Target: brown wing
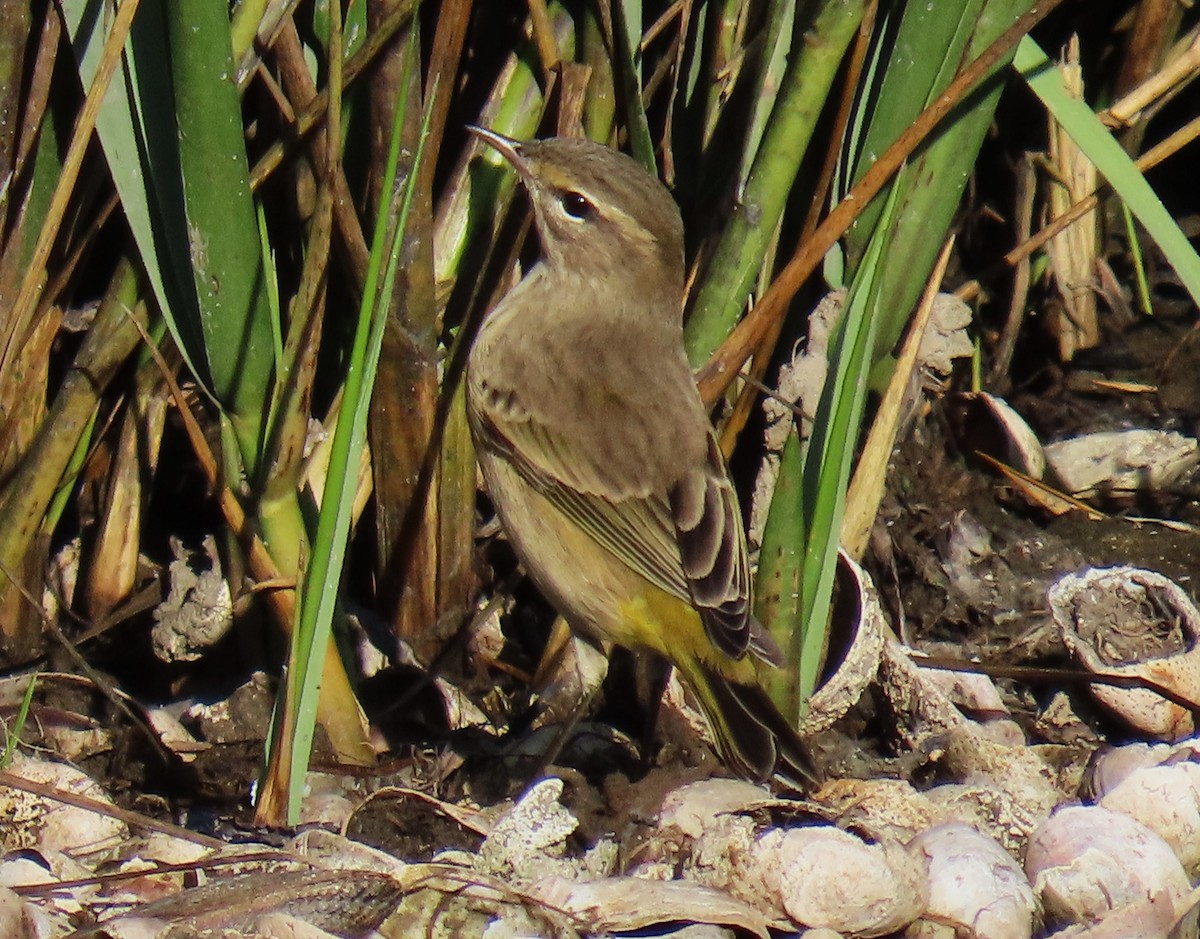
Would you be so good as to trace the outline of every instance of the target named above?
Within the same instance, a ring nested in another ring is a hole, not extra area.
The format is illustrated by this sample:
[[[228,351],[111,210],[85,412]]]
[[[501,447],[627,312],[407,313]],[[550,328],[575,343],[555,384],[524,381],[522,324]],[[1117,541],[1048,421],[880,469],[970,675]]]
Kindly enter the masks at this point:
[[[751,643],[751,586],[748,553],[737,500],[715,436],[710,430],[704,466],[685,474],[670,491],[670,504],[682,565],[692,599],[700,613],[709,637],[720,650],[735,658],[745,654]]]
[[[723,653],[738,659],[751,647],[768,659],[774,659],[769,640],[750,616],[750,576],[748,555],[737,502],[715,435],[708,428],[703,461],[689,460],[690,466],[676,468],[674,484],[659,487],[620,465],[622,461],[598,459],[587,443],[540,420],[510,392],[476,401],[475,427],[477,439],[509,462],[524,478],[598,543],[657,587],[696,606],[712,643]],[[647,441],[631,439],[625,442],[635,451]],[[620,435],[621,415],[608,414]],[[628,424],[630,436],[636,436],[636,428]]]

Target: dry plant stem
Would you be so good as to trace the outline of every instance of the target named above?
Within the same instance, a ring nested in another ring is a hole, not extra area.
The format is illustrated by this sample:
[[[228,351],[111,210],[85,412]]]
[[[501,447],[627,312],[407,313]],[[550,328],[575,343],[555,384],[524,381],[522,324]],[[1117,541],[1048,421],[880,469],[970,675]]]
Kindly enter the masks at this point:
[[[75,637],[74,642],[76,646],[81,646],[107,631],[139,614],[157,607],[164,600],[161,585],[156,582],[132,595],[101,619],[89,625],[86,631]]]
[[[1161,70],[1152,75],[1142,84],[1101,113],[1100,118],[1109,124],[1128,125],[1137,121],[1142,111],[1148,108],[1192,79],[1200,68],[1200,30],[1197,30],[1191,43],[1182,55]]]
[[[313,147],[320,169],[319,175],[334,197],[334,204],[341,202],[344,196],[349,199],[350,193],[341,164],[344,75],[343,25],[341,11],[335,7],[330,10],[327,61],[328,74],[326,84],[329,106],[327,111],[323,144]],[[315,94],[315,86],[310,86],[311,91]],[[322,216],[321,221],[327,223],[327,218]]]
[[[397,34],[410,20],[416,5],[415,0],[409,0],[394,11],[370,31],[362,47],[344,66],[344,85],[348,87],[365,71],[393,40]],[[249,176],[252,189],[257,190],[262,184],[281,164],[292,141],[278,141],[269,148],[252,168]],[[296,137],[304,137],[326,118],[329,103],[328,92],[322,90],[299,115],[295,131]]]
[[[88,615],[94,621],[105,617],[132,593],[136,584],[140,547],[140,522],[144,500],[141,455],[144,451],[142,425],[134,402],[121,406],[121,418],[97,524],[93,558],[83,592]]]
[[[27,780],[8,771],[0,771],[0,785],[35,795],[43,799],[55,801],[121,821],[130,826],[155,831],[211,849],[218,850],[228,847],[226,842],[190,830],[180,826],[158,820],[146,815],[111,805],[65,790]],[[55,884],[56,888],[63,885]]]
[[[845,551],[856,561],[862,559],[884,492],[888,464],[896,439],[903,403],[913,378],[921,345],[952,251],[954,240],[952,235],[946,242],[935,264],[866,440],[846,495],[846,508],[842,524],[841,543]]]
[[[1031,278],[1031,266],[1029,256],[1025,255],[1016,264],[1009,309],[986,384],[999,392],[1005,390],[1008,384],[1007,375],[1023,319]],[[1015,197],[1016,217],[1015,221],[1018,240],[1023,242],[1029,239],[1031,233],[1036,186],[1036,173],[1031,159],[1027,155],[1017,168],[1017,185]]]
[[[62,30],[61,19],[52,15],[45,18],[33,66],[29,72],[30,76],[27,96],[21,105],[23,120],[16,138],[19,148],[12,163],[12,178],[19,178],[22,174],[29,156],[33,152],[47,108],[52,85],[52,76]]]
[[[591,74],[591,68],[585,64],[559,62],[555,72],[558,76],[559,104],[556,120],[556,132],[558,136],[567,136],[581,139],[586,138],[583,122],[583,113],[586,100],[586,93]]]
[[[76,123],[65,159],[16,300],[8,314],[3,353],[0,357],[0,386],[9,384],[7,377],[15,351],[23,345],[42,291],[50,252],[56,239],[77,181],[84,157],[91,140],[99,110],[121,58],[121,53],[140,0],[122,0],[119,5],[94,79]]]
[[[34,413],[24,413],[15,408],[5,415],[6,419],[0,427],[0,474],[7,480],[8,474],[18,470],[29,444],[21,445],[26,436],[41,426],[45,419],[42,409],[36,407],[38,389],[46,386],[48,377],[44,366],[49,360],[50,344],[61,320],[61,312],[52,310],[52,315],[42,319],[36,329],[31,330],[19,355],[14,360],[14,375],[22,377],[19,384],[6,390],[5,397],[13,402],[34,404]],[[44,367],[21,367],[23,363],[39,362]],[[30,348],[38,350],[30,356]]]
[[[292,309],[277,379],[278,391],[275,404],[271,446],[271,466],[262,497],[264,501],[278,496],[290,502],[296,492],[305,482],[314,457],[305,460],[304,449],[309,430],[308,421],[312,409],[311,400],[319,348],[319,337],[327,309],[327,282],[333,226],[334,182],[323,176],[318,192],[315,211],[309,225],[303,255],[304,260],[297,292],[291,303]],[[319,488],[313,485],[314,496],[319,500]]]
[[[1099,674],[1073,669],[999,665],[935,656],[912,658],[914,664],[922,668],[983,674],[993,678],[1014,680],[1027,684],[1041,683],[1056,686],[1064,684],[1097,684],[1126,689],[1145,689],[1200,717],[1200,701],[1192,699],[1141,675]]]
[[[680,17],[685,5],[685,0],[674,0],[652,25],[645,31],[639,44],[639,52],[643,53],[658,35],[663,32],[672,21]]]
[[[73,246],[70,253],[58,267],[57,273],[49,279],[43,293],[44,303],[48,305],[56,302],[73,276],[84,254],[89,250],[114,211],[119,204],[119,198],[114,192],[99,210],[95,212],[86,230]]]
[[[666,79],[675,74],[682,42],[682,36],[676,35],[667,54],[663,56],[652,75],[645,81],[642,96],[643,107],[648,106],[656,93]]]
[[[1038,250],[1057,234],[1098,206],[1100,192],[1107,188],[1106,184],[1071,206],[1069,210],[1030,238],[1009,251],[992,271],[985,273],[982,279],[987,280],[998,269],[1014,266]],[[1157,165],[1183,148],[1200,136],[1200,117],[1197,117],[1140,156],[1135,162],[1135,167],[1143,172]],[[971,280],[954,292],[957,297],[969,302],[979,295],[982,288],[979,280]]]
[[[296,111],[274,74],[265,68],[258,70],[261,74],[260,78],[270,97],[281,113],[284,123],[294,126],[297,122],[297,116]],[[280,35],[284,30],[284,24],[280,25]],[[291,20],[283,20],[285,25]]]
[[[1058,490],[1041,480],[1007,465],[987,454],[976,450],[974,456],[994,469],[1001,475],[1013,482],[1017,489],[1024,490],[1026,495],[1035,494],[1038,502],[1041,506],[1057,515],[1072,511],[1083,512],[1091,521],[1099,521],[1110,517],[1084,502]],[[1134,519],[1126,519],[1132,523]]]
[[[1143,171],[1157,165],[1192,142],[1200,136],[1200,117],[1196,117],[1170,135],[1162,141],[1149,149],[1136,161],[1136,165]]]
[[[431,154],[441,153],[441,145],[452,98],[451,92],[455,87],[455,77],[459,72],[465,38],[474,4],[472,0],[447,0],[439,6],[438,17],[430,58],[430,67],[425,84],[425,92],[428,96],[438,89],[432,103],[428,134],[425,147]]]
[[[377,122],[387,126],[396,112],[404,113],[396,187],[412,185],[413,196],[405,230],[399,233],[399,262],[391,295],[376,298],[388,311],[367,427],[374,487],[377,605],[395,634],[415,639],[431,637],[431,626],[440,620],[439,576],[460,557],[469,536],[444,547],[438,538],[445,510],[438,472],[422,473],[426,465],[437,467],[439,452],[435,440],[439,391],[438,342],[432,247],[432,150],[424,147],[421,163],[415,162],[427,99],[421,88],[420,57],[409,66],[407,44],[395,44],[374,70],[370,80],[371,108]],[[399,189],[391,193],[380,191],[388,156],[388,137],[379,134],[372,141],[370,161],[373,168],[368,202],[381,208],[376,224],[394,226]],[[432,75],[428,95],[437,101],[439,81]],[[416,654],[424,661],[430,650],[419,646]]]
[[[1094,274],[1099,246],[1098,221],[1095,213],[1087,213],[1047,244],[1047,255],[1059,300],[1046,310],[1046,328],[1057,341],[1060,361],[1070,361],[1078,351],[1095,347],[1100,342]],[[1052,168],[1047,193],[1047,210],[1052,217],[1063,214],[1076,201],[1096,190],[1097,168],[1054,117],[1049,117],[1049,163]],[[1079,62],[1079,43],[1076,36],[1069,42],[1058,67],[1064,92],[1074,100],[1083,101],[1082,71]]]
[[[369,262],[369,250],[354,208],[355,203],[348,186],[343,167],[331,159],[327,142],[329,134],[327,129],[322,129],[310,144],[309,151],[319,176],[329,181],[333,188],[333,204],[334,218],[340,237],[338,242],[356,294],[361,295]],[[285,91],[305,111],[323,97],[318,93],[304,58],[299,37],[293,20],[289,17],[283,23],[274,49]]]
[[[533,35],[538,51],[544,76],[548,77],[554,67],[560,60],[554,29],[544,0],[527,0],[527,4],[530,14]]]
[[[40,581],[43,561],[38,560],[40,550],[31,550],[47,533],[42,532],[48,510],[84,434],[94,420],[104,390],[138,345],[138,332],[128,320],[147,315],[142,304],[131,314],[128,305],[136,302],[137,276],[130,261],[123,257],[112,275],[108,290],[45,415],[41,417],[30,442],[0,489],[0,559],[8,570]],[[15,661],[30,657],[41,647],[38,625],[32,618],[18,615],[20,598],[8,592],[13,583],[0,574],[0,592],[6,614],[0,618],[0,648]],[[57,317],[38,317],[34,336],[49,340],[48,329],[57,331]],[[28,345],[16,361],[21,361],[31,354]],[[12,425],[10,420],[3,433],[7,435]]]
[[[673,185],[676,175],[673,147],[673,129],[675,125],[675,113],[676,101],[683,101],[683,95],[679,94],[681,76],[685,73],[685,64],[686,44],[683,40],[685,27],[691,20],[693,0],[680,0],[679,20],[681,25],[674,50],[672,75],[674,79],[671,92],[667,96],[666,115],[661,143],[662,174],[664,179]],[[686,273],[684,297],[691,296],[696,267]],[[694,259],[693,264],[697,263],[699,259]]]
[[[878,8],[878,0],[872,0],[865,8],[856,39],[852,47],[834,126],[830,134],[831,140],[842,140],[852,114],[861,80],[862,72],[871,48]],[[830,147],[827,152],[819,173],[810,206],[802,227],[799,240],[803,242],[812,237],[820,221],[820,214],[831,190],[832,181],[841,155],[837,147]],[[759,350],[769,353],[775,345],[773,340],[768,347]]]
[[[800,246],[755,308],[734,329],[698,375],[702,398],[710,405],[716,402],[736,376],[748,357],[761,341],[775,319],[783,317],[792,298],[861,211],[883,188],[903,163],[974,86],[1004,58],[1034,26],[1064,0],[1045,0],[1023,15],[984,52],[964,69],[879,158],[818,228],[811,239]]]
[[[208,857],[196,862],[157,864],[149,868],[120,871],[71,880],[55,881],[48,883],[13,886],[13,891],[23,897],[37,896],[84,887],[116,884],[145,877],[171,873],[184,873],[217,870],[224,867],[236,866],[243,869],[254,864],[270,865],[275,870],[281,862],[294,862],[310,869],[315,866],[312,861],[299,855],[273,850],[262,850],[216,857]]]
[[[741,433],[751,413],[770,362],[769,350],[773,349],[782,330],[783,321],[781,317],[763,337],[759,350],[752,354],[748,367],[750,371],[741,373],[744,383],[738,395],[728,420],[720,430],[720,441],[722,450],[727,460],[731,457]]]
[[[1133,25],[1116,83],[1116,94],[1121,97],[1108,111],[1118,123],[1127,124],[1137,121],[1137,114],[1153,100],[1163,96],[1176,84],[1184,80],[1200,63],[1200,49],[1195,42],[1176,60],[1162,67],[1165,46],[1171,43],[1176,33],[1183,7],[1177,0],[1142,0],[1137,4]]]

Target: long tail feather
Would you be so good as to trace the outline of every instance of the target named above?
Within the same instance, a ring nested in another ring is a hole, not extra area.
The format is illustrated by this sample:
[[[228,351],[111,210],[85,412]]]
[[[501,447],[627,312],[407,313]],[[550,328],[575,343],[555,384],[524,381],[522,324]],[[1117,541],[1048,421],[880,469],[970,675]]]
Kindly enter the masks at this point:
[[[697,662],[694,668],[684,670],[684,676],[692,687],[710,724],[719,753],[729,766],[741,775],[758,782],[772,779],[789,788],[799,790],[810,789],[819,784],[820,776],[813,764],[806,748],[793,727],[779,711],[761,686],[736,682]]]

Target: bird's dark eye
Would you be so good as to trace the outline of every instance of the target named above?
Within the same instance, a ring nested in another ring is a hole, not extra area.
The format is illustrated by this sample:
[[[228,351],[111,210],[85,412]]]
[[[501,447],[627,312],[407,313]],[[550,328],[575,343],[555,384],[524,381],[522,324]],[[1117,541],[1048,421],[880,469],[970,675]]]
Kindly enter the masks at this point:
[[[561,203],[564,211],[573,218],[581,220],[586,220],[594,215],[594,207],[590,200],[580,193],[575,191],[566,191],[561,194]]]

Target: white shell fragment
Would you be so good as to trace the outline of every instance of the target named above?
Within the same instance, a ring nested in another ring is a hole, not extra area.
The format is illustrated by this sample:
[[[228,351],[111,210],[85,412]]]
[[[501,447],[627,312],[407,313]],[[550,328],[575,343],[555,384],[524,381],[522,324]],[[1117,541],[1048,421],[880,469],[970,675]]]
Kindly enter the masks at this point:
[[[1140,748],[1132,745],[1114,750],[1098,760],[1092,774],[1093,786],[1101,806],[1129,815],[1157,833],[1172,849],[1190,876],[1200,873],[1200,763],[1194,761],[1194,755],[1186,750],[1171,752],[1166,747]],[[1122,775],[1119,769],[1113,773],[1106,764],[1121,762],[1135,765]],[[1157,756],[1157,761],[1150,765],[1136,765],[1137,758],[1144,759]],[[1132,759],[1121,760],[1120,751],[1134,749]]]
[[[1046,445],[1044,451],[1047,464],[1066,490],[1076,494],[1086,494],[1102,491],[1160,490],[1176,483],[1200,463],[1200,446],[1195,439],[1175,432],[1146,429],[1133,429],[1121,431],[1094,433]]]
[[[953,939],[964,934],[979,939],[1031,939],[1035,906],[1033,891],[1016,861],[992,839],[968,825],[952,823],[931,828],[916,837],[908,847],[924,854],[929,863],[930,897],[926,914],[906,930],[904,939]]]
[[[658,823],[661,828],[672,827],[687,837],[695,839],[703,836],[720,816],[752,811],[770,805],[776,801],[765,788],[743,780],[718,778],[710,778],[683,785],[670,791],[665,797],[659,814]]]
[[[1086,800],[1098,800],[1121,784],[1127,778],[1141,769],[1158,765],[1163,762],[1172,754],[1173,748],[1166,743],[1152,744],[1136,742],[1120,746],[1096,751],[1090,760],[1081,793]]]
[[[808,701],[808,710],[800,729],[803,734],[812,734],[831,726],[854,706],[878,673],[886,634],[889,628],[877,593],[869,574],[843,550],[839,549],[837,571],[839,597],[843,598],[835,606],[831,633],[835,636],[848,637],[840,647],[831,650],[831,656],[840,655],[840,661]]]
[[[1181,864],[1165,841],[1139,822],[1123,814],[1098,806],[1065,806],[1051,815],[1031,837],[1024,868],[1051,925],[1063,927],[1078,923],[1099,922],[1114,914],[1159,898],[1168,899],[1175,914],[1182,913],[1191,886]],[[1137,932],[1141,939],[1167,935],[1165,931]]]
[[[811,927],[827,927],[848,935],[870,937],[887,935],[904,928],[925,911],[929,891],[926,858],[890,840],[869,844],[842,829],[823,826],[770,831],[757,840],[753,852],[755,865],[765,873],[765,885],[776,894],[783,909],[795,921]]]
[[[989,719],[1007,717],[1010,713],[992,679],[987,675],[980,673],[921,667],[920,662],[923,654],[916,652],[913,657],[915,662],[921,669],[922,676],[946,695],[955,706],[969,714]]]
[[[564,782],[556,777],[548,777],[533,784],[498,821],[477,852],[480,870],[491,873],[533,878],[571,871],[570,863],[560,859],[565,849],[565,843],[578,827],[578,820],[559,802],[564,790]]]
[[[1001,461],[1034,479],[1042,479],[1046,468],[1046,457],[1039,439],[1027,422],[1003,399],[984,392],[961,394],[960,399],[969,409],[963,423],[967,438],[963,443],[966,448],[980,451]]]
[[[1048,591],[1051,613],[1067,648],[1085,668],[1097,675],[1136,676],[1191,699],[1200,685],[1200,613],[1180,586],[1157,572],[1124,566],[1104,569],[1092,569],[1063,577]],[[1091,690],[1094,697],[1136,729],[1160,739],[1173,740],[1193,734],[1195,727],[1191,711],[1146,688],[1121,688],[1094,683]]]

